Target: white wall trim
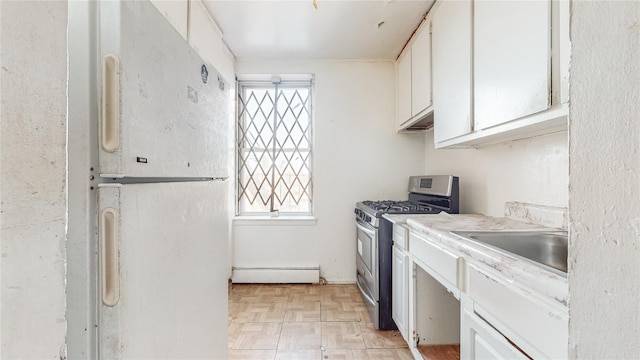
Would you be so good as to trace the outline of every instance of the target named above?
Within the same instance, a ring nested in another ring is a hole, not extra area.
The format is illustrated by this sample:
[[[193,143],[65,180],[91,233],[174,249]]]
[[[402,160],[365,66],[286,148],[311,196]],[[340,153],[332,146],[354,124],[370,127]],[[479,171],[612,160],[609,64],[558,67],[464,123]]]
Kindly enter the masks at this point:
[[[232,273],[232,282],[235,283],[318,283],[320,274],[319,271],[319,267],[304,267],[270,268],[240,268],[234,267]]]

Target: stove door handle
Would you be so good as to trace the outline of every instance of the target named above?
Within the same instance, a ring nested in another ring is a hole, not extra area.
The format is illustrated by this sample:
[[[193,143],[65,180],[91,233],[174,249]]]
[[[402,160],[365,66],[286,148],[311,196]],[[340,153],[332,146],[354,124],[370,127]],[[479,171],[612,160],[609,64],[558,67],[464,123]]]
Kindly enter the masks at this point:
[[[375,237],[375,228],[371,227],[371,225],[367,224],[370,227],[363,226],[367,223],[362,223],[358,221],[356,224],[357,228],[361,230],[372,237]]]

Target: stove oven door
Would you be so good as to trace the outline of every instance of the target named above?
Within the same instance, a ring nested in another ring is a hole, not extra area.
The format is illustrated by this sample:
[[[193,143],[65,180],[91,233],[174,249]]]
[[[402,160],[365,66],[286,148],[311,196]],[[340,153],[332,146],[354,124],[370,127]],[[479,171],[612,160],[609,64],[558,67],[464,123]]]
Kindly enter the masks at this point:
[[[357,284],[368,310],[370,316],[370,320],[374,323],[375,328],[379,328],[378,283],[378,266],[377,261],[378,255],[378,243],[377,230],[372,226],[357,220],[356,224],[357,230],[357,254],[356,258],[357,272]]]

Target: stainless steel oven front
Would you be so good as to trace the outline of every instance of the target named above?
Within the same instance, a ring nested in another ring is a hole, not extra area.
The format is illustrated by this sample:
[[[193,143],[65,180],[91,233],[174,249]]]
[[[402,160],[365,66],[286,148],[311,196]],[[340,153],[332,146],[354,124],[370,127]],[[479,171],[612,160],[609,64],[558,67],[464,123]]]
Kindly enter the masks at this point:
[[[370,224],[357,219],[356,221],[357,239],[357,254],[356,258],[357,272],[357,284],[364,300],[371,319],[377,329],[378,328],[379,314],[378,298],[379,296],[378,280],[379,275],[378,268],[378,240],[377,229]]]

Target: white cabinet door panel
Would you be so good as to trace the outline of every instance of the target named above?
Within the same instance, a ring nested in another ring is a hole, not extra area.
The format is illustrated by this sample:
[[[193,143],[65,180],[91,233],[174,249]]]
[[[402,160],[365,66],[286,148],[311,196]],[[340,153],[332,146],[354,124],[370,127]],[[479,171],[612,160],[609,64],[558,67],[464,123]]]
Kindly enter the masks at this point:
[[[568,354],[567,342],[568,336],[568,315],[566,310],[549,304],[539,298],[533,293],[514,285],[507,280],[498,280],[498,276],[493,276],[472,265],[468,265],[468,295],[475,302],[474,311],[491,323],[495,328],[509,336],[517,336],[528,343],[519,343],[520,348],[536,358],[541,352],[545,357],[556,358],[567,358]]]
[[[431,44],[429,24],[425,24],[421,31],[417,36],[411,47],[411,116],[416,115],[431,105]]]
[[[411,233],[409,239],[409,245],[414,261],[425,266],[426,270],[452,292],[458,298],[460,291],[458,287],[458,260],[459,256],[438,245],[426,237],[422,237]]]
[[[474,2],[474,110],[475,130],[483,129],[548,109],[550,105],[550,53],[551,49],[550,22],[550,1],[503,1],[481,0]]]
[[[432,26],[433,76],[434,128],[434,138],[436,143],[472,132],[471,96],[471,18],[471,1],[464,1],[444,0],[435,11]]]
[[[397,66],[397,100],[396,104],[397,108],[397,125],[399,126],[412,117],[411,110],[411,103],[412,99],[411,90],[411,74],[412,76],[411,67],[411,49],[409,49],[398,59]]]
[[[401,249],[395,245],[393,247],[392,270],[392,317],[399,330],[406,342],[409,342],[408,323],[408,278],[409,264],[408,255]]]
[[[494,360],[498,359],[519,360],[524,360],[528,358],[507,341],[503,335],[502,335],[476,315],[465,310],[462,310],[461,329],[461,358],[472,360]]]

